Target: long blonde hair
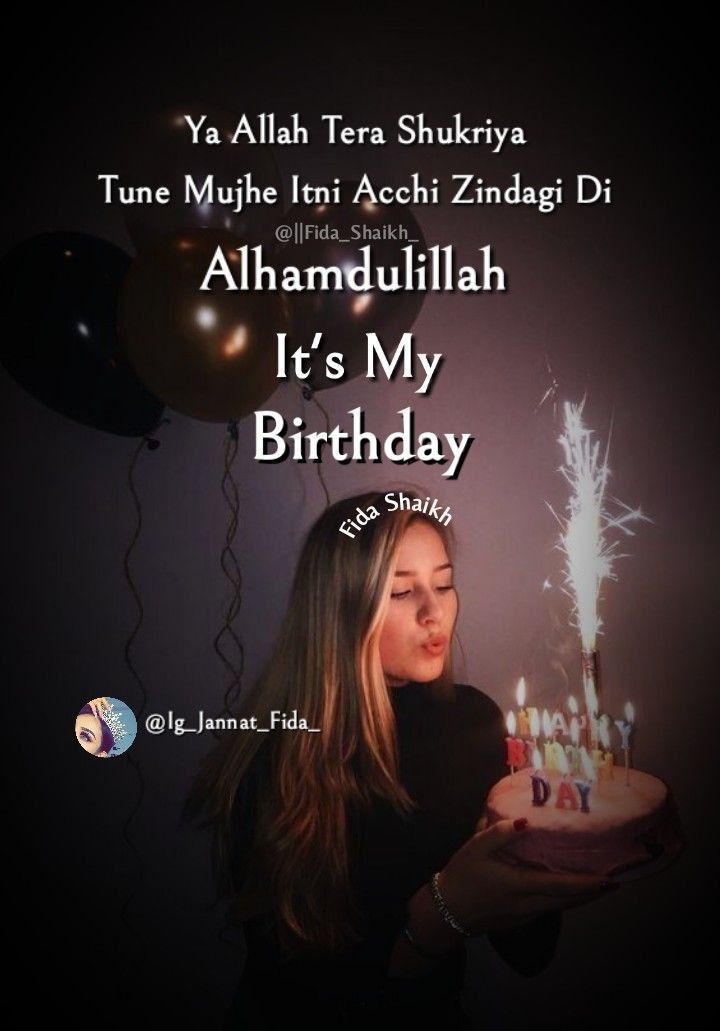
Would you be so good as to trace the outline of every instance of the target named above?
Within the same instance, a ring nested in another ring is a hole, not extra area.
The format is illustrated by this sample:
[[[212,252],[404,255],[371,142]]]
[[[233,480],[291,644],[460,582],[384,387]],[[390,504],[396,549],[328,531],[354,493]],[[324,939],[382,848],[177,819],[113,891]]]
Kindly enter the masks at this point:
[[[242,919],[269,908],[274,912],[279,940],[289,955],[304,946],[334,952],[358,938],[352,925],[356,910],[348,869],[349,806],[369,807],[374,797],[387,800],[400,814],[410,812],[415,805],[399,780],[394,712],[379,655],[379,639],[389,599],[395,554],[408,524],[422,518],[438,532],[452,561],[454,537],[449,528],[421,512],[387,508],[383,491],[347,497],[327,508],[312,526],[302,548],[288,606],[271,658],[237,715],[256,716],[258,726],[270,726],[270,711],[297,712],[312,727],[321,727],[321,733],[295,732],[260,733],[228,731],[205,761],[187,797],[186,815],[204,814],[213,831],[214,856],[223,887],[233,897],[235,914]],[[243,858],[241,875],[232,849],[235,796],[260,747],[270,747],[270,773],[259,782],[252,846]],[[338,531],[344,520],[357,519],[357,510],[379,513],[358,531],[349,525],[354,538]],[[453,692],[449,650],[443,676],[429,688],[440,697]],[[424,500],[416,492],[403,490],[406,498]]]

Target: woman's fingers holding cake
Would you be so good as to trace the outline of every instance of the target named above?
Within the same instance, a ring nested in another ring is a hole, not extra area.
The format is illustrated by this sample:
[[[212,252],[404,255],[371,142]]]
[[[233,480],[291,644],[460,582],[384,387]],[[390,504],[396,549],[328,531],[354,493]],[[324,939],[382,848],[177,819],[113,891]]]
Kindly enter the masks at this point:
[[[444,903],[459,923],[471,933],[482,933],[492,930],[511,929],[547,912],[584,904],[599,896],[605,883],[601,877],[593,875],[556,873],[512,862],[502,851],[528,827],[528,820],[504,820],[474,834],[451,858],[441,871],[436,886]]]
[[[488,855],[501,849],[513,841],[519,833],[526,829],[528,822],[525,818],[516,820],[501,820],[487,828],[478,826],[478,830],[471,840],[474,844],[476,852]]]

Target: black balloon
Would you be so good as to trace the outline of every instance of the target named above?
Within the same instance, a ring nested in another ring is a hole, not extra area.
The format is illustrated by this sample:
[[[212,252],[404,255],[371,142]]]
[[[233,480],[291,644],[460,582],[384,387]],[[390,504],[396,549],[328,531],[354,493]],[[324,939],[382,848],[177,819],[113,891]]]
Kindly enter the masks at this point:
[[[128,186],[169,187],[170,199],[168,203],[136,204],[123,206],[125,222],[131,238],[138,250],[146,249],[165,235],[193,228],[223,229],[235,233],[251,244],[269,242],[282,209],[282,181],[272,150],[266,145],[230,142],[236,128],[227,112],[194,103],[174,106],[145,116],[132,134],[121,162],[121,182]],[[199,203],[195,200],[185,204],[185,176],[189,174],[199,191],[208,176],[213,175],[215,186],[234,188],[246,174],[251,175],[253,184],[260,188],[273,187],[277,192],[276,204],[247,204],[238,212],[233,211],[233,205]],[[193,135],[184,115],[188,115],[196,126],[206,116],[198,137],[203,140],[205,131],[211,126],[217,128],[223,143],[192,143]]]
[[[367,331],[380,333],[394,346],[403,334],[411,329],[422,307],[425,293],[418,291],[384,292],[377,290],[360,293],[346,289],[342,291],[311,291],[289,294],[292,322],[292,346],[308,350],[315,332],[323,331],[323,346],[312,352],[309,383],[315,391],[333,387],[367,371]],[[338,205],[295,206],[283,216],[283,223],[335,228],[340,239],[314,239],[310,233],[304,243],[290,243],[278,250],[277,265],[293,265],[301,268],[313,265],[351,267],[361,264],[361,247],[370,245],[373,265],[402,266],[403,256],[402,249],[411,245],[415,255],[426,253],[426,243],[420,225],[407,207],[374,204],[364,201],[357,205],[350,202],[359,184],[344,181],[340,186],[343,202]],[[342,353],[345,376],[340,380],[327,378],[325,371],[325,355],[332,351]]]
[[[277,387],[277,332],[288,331],[284,300],[279,293],[227,291],[224,279],[214,278],[208,292],[199,290],[217,250],[221,246],[231,269],[236,270],[243,241],[224,231],[195,230],[164,238],[137,257],[126,280],[120,300],[119,333],[126,356],[145,385],[177,411],[206,421],[227,421],[241,418],[257,408]]]
[[[121,435],[142,436],[158,425],[163,409],[161,402],[143,387],[121,354],[117,335],[116,322],[118,294],[132,260],[121,250],[103,239],[76,232],[50,232],[28,239],[9,252],[0,263],[0,291],[2,296],[0,358],[4,366],[23,388],[47,406],[83,424]]]

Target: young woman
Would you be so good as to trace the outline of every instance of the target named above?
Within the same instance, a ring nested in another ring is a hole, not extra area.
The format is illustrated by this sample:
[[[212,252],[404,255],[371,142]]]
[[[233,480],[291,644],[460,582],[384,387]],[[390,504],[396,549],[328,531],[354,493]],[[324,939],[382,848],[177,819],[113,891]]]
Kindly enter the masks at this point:
[[[524,828],[508,822],[483,829],[483,809],[490,786],[505,774],[503,716],[494,702],[471,686],[452,683],[451,644],[458,613],[451,532],[430,515],[389,507],[382,492],[349,497],[329,507],[311,528],[301,553],[288,608],[273,654],[239,715],[254,718],[258,728],[273,726],[273,713],[297,714],[309,730],[283,729],[277,718],[271,732],[228,732],[200,771],[187,802],[189,814],[203,812],[213,828],[216,860],[236,918],[242,922],[248,949],[244,971],[225,1027],[278,1027],[290,1018],[306,1017],[318,1027],[370,1027],[374,1019],[440,1018],[447,1027],[472,1027],[460,1006],[467,937],[486,933],[501,955],[524,975],[542,969],[553,953],[561,909],[589,900],[603,889],[598,878],[540,873],[502,862],[501,847]],[[339,530],[359,510],[372,516],[350,536]]]
[[[110,707],[106,698],[101,697],[86,703],[77,715],[75,728],[76,738],[83,749],[96,757],[104,758],[108,757],[115,746],[115,740],[111,729],[106,720]]]

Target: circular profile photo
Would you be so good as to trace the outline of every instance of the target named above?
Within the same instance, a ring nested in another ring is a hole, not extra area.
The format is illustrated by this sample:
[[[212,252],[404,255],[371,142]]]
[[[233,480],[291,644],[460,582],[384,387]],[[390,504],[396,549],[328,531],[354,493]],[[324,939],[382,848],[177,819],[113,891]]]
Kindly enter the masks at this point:
[[[98,758],[108,758],[120,756],[132,745],[137,733],[137,723],[133,711],[120,699],[109,697],[100,697],[91,700],[84,705],[76,717],[75,726],[76,739],[85,751]]]

